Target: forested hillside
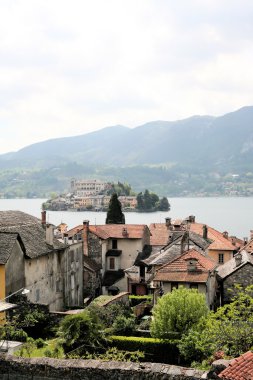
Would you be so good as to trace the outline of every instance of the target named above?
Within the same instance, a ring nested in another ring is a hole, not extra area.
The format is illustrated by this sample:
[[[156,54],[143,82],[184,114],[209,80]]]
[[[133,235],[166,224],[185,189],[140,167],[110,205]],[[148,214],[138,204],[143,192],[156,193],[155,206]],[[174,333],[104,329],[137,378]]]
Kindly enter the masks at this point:
[[[95,132],[73,137],[68,137],[50,140],[28,146],[16,152],[0,155],[0,181],[1,191],[4,196],[47,196],[51,191],[59,192],[67,190],[71,177],[85,177],[127,182],[131,183],[138,192],[148,188],[158,193],[170,196],[197,195],[253,195],[253,107],[245,107],[239,110],[220,117],[202,116],[196,116],[183,120],[171,122],[163,121],[151,122],[132,129],[122,126],[109,127]]]

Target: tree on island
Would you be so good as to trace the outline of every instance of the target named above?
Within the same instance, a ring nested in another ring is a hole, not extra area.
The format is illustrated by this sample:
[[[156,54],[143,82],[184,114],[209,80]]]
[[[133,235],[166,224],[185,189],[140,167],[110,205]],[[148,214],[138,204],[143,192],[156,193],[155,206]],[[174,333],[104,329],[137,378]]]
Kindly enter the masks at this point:
[[[115,193],[113,194],[112,195],[109,203],[108,212],[107,210],[106,224],[125,224],[125,217],[122,211],[121,204],[116,193]]]
[[[170,205],[167,198],[165,197],[159,199],[158,195],[154,193],[150,193],[149,190],[145,189],[144,195],[142,192],[137,195],[137,209],[141,211],[169,211],[170,209]]]
[[[159,211],[169,211],[170,209],[170,205],[167,198],[165,197],[163,197],[159,202]]]

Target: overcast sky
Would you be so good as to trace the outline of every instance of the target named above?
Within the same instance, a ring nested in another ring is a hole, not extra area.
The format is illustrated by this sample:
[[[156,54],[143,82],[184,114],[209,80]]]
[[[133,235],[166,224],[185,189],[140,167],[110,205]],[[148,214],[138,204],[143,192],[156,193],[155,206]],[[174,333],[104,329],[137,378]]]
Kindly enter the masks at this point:
[[[119,124],[133,127],[155,120],[176,120],[198,114],[221,115],[253,103],[253,0],[70,0],[0,0],[0,153],[16,150],[32,143],[58,137],[82,134],[113,125]]]

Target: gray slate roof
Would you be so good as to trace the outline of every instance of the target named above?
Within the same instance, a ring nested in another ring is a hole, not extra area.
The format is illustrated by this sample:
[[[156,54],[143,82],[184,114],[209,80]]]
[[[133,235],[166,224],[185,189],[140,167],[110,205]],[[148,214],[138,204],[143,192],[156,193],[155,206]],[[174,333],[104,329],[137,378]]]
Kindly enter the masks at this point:
[[[183,243],[184,251],[186,251],[188,245],[199,248],[203,251],[205,251],[211,242],[204,239],[199,235],[193,232],[180,231],[176,231],[176,233],[173,233],[172,239],[173,239],[170,243],[161,250],[153,254],[147,259],[142,261],[147,265],[156,265],[160,266],[170,262],[178,257],[182,254],[182,241]]]
[[[15,244],[18,239],[21,243],[21,241],[20,237],[18,233],[0,232],[0,264],[6,264],[13,250]]]
[[[253,258],[252,254],[249,253],[244,250],[239,253],[242,255],[242,261],[240,265],[238,266],[236,266],[236,262],[234,257],[222,265],[221,265],[217,268],[217,272],[220,278],[224,279],[225,278],[237,270],[242,267],[246,264],[249,263],[252,265],[253,265]]]
[[[53,250],[64,249],[65,245],[54,238],[53,245],[46,244],[46,233],[39,219],[35,217],[20,211],[0,211],[0,232],[9,232],[19,234],[23,242],[26,251],[26,255],[30,258],[34,258],[45,255],[53,251]]]

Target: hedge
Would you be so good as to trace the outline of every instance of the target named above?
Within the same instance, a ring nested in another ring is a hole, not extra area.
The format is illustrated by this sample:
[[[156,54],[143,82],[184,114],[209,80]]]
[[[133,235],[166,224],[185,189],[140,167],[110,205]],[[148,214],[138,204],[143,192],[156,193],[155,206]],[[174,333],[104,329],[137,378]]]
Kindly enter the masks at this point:
[[[120,350],[129,351],[141,351],[145,353],[145,357],[142,361],[159,362],[170,364],[179,364],[179,351],[177,347],[178,340],[164,340],[152,338],[137,337],[115,336],[110,336],[110,345]]]

